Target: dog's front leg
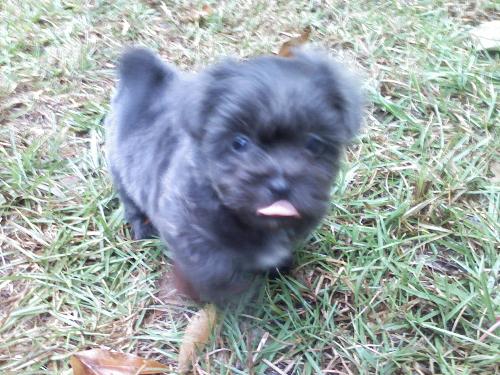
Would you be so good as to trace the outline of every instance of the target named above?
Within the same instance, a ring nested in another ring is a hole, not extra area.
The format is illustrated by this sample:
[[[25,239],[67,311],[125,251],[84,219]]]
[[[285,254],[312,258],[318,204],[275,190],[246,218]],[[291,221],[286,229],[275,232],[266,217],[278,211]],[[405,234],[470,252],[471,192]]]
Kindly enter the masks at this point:
[[[174,251],[175,275],[181,290],[195,300],[221,304],[230,297],[241,293],[247,290],[250,286],[255,276],[253,273],[243,269],[241,260],[232,252],[208,241],[201,241],[189,242],[186,247],[181,248],[177,247]]]

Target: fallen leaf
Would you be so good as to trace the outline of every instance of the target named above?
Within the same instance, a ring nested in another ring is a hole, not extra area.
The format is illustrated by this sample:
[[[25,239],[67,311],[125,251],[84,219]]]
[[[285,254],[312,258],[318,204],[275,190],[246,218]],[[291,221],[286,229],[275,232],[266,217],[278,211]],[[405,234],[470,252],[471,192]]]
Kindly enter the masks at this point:
[[[476,48],[480,50],[500,50],[500,20],[496,20],[494,21],[486,22],[472,29],[470,32],[472,39],[476,44]]]
[[[282,45],[278,53],[279,56],[288,57],[294,56],[292,51],[294,47],[297,47],[302,45],[306,43],[309,39],[311,32],[311,27],[307,26],[302,32],[299,37],[296,37],[289,40],[282,44]]]
[[[201,23],[201,24],[205,22],[207,18],[208,18],[214,14],[214,9],[207,4],[204,4],[201,9],[201,10],[196,8],[193,6],[189,8],[187,13],[185,17],[184,17],[180,19],[184,22]]]
[[[211,332],[215,326],[216,314],[216,307],[212,304],[208,304],[191,320],[186,329],[183,341],[181,345],[178,360],[178,369],[181,374],[188,373],[195,359],[196,352],[202,349],[208,341]]]
[[[213,14],[214,12],[212,8],[207,4],[204,4],[202,7],[203,16],[207,17]]]
[[[70,362],[74,375],[121,375],[144,374],[155,374],[166,373],[169,367],[153,360],[144,359],[140,357],[128,354],[99,349],[92,349],[74,354],[71,358]]]

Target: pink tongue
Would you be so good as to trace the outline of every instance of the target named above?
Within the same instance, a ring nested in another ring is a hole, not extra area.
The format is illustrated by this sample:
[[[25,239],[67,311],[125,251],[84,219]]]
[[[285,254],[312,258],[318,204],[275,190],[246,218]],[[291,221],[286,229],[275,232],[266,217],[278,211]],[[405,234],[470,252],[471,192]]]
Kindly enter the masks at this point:
[[[300,217],[300,215],[296,209],[289,201],[285,200],[279,200],[268,206],[258,209],[257,212],[259,215],[277,217]]]

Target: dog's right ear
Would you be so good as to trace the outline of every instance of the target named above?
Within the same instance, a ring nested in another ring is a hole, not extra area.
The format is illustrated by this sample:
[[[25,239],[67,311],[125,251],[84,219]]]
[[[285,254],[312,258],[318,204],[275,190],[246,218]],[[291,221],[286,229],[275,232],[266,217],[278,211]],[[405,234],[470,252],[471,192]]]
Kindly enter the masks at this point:
[[[119,87],[118,94],[115,100],[120,101],[126,101],[127,106],[131,106],[130,111],[134,111],[139,114],[150,107],[166,87],[176,75],[175,70],[161,61],[159,57],[151,51],[145,48],[134,47],[127,50],[121,57],[118,70],[119,76]]]
[[[162,62],[158,56],[151,51],[145,48],[136,47],[128,49],[121,57],[119,65],[119,77],[121,87],[126,89],[132,92],[139,93],[157,88],[169,81],[173,74],[172,69]]]
[[[160,108],[167,89],[169,85],[177,75],[176,70],[161,61],[159,57],[150,50],[143,48],[131,48],[124,53],[120,60],[118,69],[119,81],[117,93],[113,100],[114,111],[120,126],[121,131],[129,131],[139,129],[150,124],[154,119],[155,111],[151,108]]]
[[[182,122],[186,129],[193,139],[199,141],[203,139],[207,130],[207,126],[215,110],[221,102],[225,100],[228,89],[227,80],[236,75],[238,67],[238,62],[233,59],[226,59],[193,77],[189,84],[190,90],[182,97],[183,103],[181,110]]]

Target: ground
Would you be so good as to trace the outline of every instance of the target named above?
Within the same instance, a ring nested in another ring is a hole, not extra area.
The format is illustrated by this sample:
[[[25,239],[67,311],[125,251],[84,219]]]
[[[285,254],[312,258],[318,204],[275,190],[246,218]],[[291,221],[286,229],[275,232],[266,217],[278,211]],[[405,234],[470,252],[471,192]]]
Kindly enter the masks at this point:
[[[361,76],[367,99],[364,132],[349,149],[332,198],[329,216],[297,255],[299,265],[291,276],[268,282],[251,306],[231,306],[220,313],[220,322],[206,349],[199,356],[195,369],[198,374],[492,374],[499,371],[500,351],[499,330],[493,326],[500,320],[499,272],[500,142],[498,122],[499,55],[478,50],[468,34],[469,28],[500,16],[497,1],[262,1],[186,2],[153,0],[133,1],[25,1],[3,0],[0,6],[0,372],[6,374],[70,374],[69,359],[73,352],[95,347],[109,348],[157,359],[175,369],[182,332],[198,306],[166,297],[162,274],[170,268],[168,254],[158,241],[133,242],[104,166],[102,121],[115,83],[114,66],[124,45],[147,45],[184,70],[197,70],[228,55],[243,58],[275,52],[283,42],[311,25],[311,41],[336,54]]]

